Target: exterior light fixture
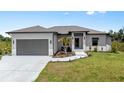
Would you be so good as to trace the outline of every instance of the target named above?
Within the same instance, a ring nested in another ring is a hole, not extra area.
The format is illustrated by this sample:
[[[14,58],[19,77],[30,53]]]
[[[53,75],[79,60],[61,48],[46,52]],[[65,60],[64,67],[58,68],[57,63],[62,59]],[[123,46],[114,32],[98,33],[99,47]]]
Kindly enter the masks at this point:
[[[74,37],[71,38],[74,39]]]
[[[52,43],[51,39],[50,41],[50,45]]]
[[[14,41],[13,39],[13,43],[14,45]]]

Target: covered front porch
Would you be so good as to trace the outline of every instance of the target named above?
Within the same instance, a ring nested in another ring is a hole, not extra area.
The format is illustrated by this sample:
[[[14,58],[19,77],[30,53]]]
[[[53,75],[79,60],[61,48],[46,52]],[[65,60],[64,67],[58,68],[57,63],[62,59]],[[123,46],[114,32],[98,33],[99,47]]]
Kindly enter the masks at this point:
[[[57,34],[57,41],[58,41],[57,45],[58,51],[62,49],[64,47],[69,47],[71,50],[72,51],[74,52],[85,51],[86,47],[86,32],[71,32],[67,34]],[[63,40],[66,39],[65,41]]]

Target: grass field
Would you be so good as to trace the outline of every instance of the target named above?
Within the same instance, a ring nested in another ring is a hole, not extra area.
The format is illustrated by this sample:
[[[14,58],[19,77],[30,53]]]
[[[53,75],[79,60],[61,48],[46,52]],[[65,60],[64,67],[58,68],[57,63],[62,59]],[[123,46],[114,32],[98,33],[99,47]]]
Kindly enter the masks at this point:
[[[109,53],[93,52],[91,57],[86,58],[82,59],[80,59],[70,62],[62,62],[48,63],[48,64],[45,68],[40,74],[38,78],[37,77],[36,82],[42,82],[46,81],[51,82],[70,82],[103,82],[117,82],[124,81],[124,53],[122,52],[121,52],[118,54],[113,53]]]

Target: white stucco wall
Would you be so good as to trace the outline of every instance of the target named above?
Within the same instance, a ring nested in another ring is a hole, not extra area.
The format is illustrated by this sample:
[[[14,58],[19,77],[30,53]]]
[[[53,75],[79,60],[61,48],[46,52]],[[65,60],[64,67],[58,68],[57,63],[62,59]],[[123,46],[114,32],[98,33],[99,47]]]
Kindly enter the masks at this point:
[[[54,48],[54,52],[55,54],[58,50],[58,43],[57,34],[53,34],[53,42],[54,40],[53,44]]]
[[[111,46],[110,45],[107,45],[103,46],[86,46],[86,51],[94,51],[96,47],[97,51],[110,51],[111,50]],[[90,50],[90,48],[91,48],[91,49]]]
[[[16,55],[16,40],[19,39],[48,39],[48,45],[49,49],[48,47],[49,51],[49,55],[53,55],[53,33],[13,33],[15,34],[10,34],[12,38],[12,55]],[[50,42],[51,40],[51,44]]]
[[[74,51],[75,47],[74,37],[74,33],[72,33],[72,51]]]

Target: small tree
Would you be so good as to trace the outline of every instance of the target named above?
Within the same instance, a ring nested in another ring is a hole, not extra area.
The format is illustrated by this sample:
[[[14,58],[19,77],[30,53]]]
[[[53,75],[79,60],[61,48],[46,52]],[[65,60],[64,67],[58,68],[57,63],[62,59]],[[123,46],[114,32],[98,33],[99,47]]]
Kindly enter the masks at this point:
[[[63,45],[65,49],[66,54],[67,52],[67,48],[70,44],[71,40],[71,38],[67,37],[62,37],[61,36],[60,41]]]

